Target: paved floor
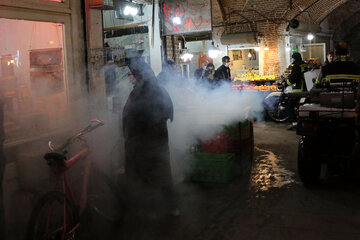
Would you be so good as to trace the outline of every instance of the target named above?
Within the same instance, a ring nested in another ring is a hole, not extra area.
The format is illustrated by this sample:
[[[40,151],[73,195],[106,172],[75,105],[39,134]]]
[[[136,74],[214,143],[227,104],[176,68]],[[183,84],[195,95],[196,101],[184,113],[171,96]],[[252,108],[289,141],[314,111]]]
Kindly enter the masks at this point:
[[[181,202],[182,216],[177,219],[166,219],[153,222],[129,221],[120,229],[115,229],[114,239],[203,239],[209,240],[232,239],[272,239],[276,240],[303,239],[345,240],[350,239],[360,239],[360,183],[341,179],[331,180],[319,187],[312,189],[305,188],[298,179],[296,166],[298,137],[294,131],[287,131],[285,125],[268,122],[255,124],[255,159],[250,179],[242,179],[234,181],[229,184],[211,185],[181,184],[177,187],[181,194]]]
[[[243,177],[228,184],[197,184],[183,183],[177,184],[177,189],[180,194],[180,200],[181,216],[177,218],[161,218],[155,221],[136,218],[127,218],[123,224],[114,226],[107,223],[97,223],[88,228],[82,239],[121,239],[198,240],[211,240],[264,239],[282,240],[297,239],[356,240],[360,239],[360,186],[359,181],[341,179],[331,179],[319,187],[310,189],[304,187],[298,178],[296,166],[298,136],[292,131],[287,131],[285,125],[267,122],[255,124],[255,156],[252,171],[249,177]]]

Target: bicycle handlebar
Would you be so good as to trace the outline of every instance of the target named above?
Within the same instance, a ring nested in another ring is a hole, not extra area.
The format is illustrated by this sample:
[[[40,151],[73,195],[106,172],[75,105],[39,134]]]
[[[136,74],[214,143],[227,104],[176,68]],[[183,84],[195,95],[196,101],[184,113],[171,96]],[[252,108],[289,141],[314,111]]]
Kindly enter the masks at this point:
[[[57,147],[56,151],[60,151],[64,149],[71,144],[76,140],[82,138],[80,137],[94,130],[99,127],[103,126],[104,124],[103,122],[97,119],[92,119],[89,125],[76,134],[67,139],[65,143],[58,148]],[[49,145],[49,147],[51,151],[55,151],[55,149],[52,145],[50,140]],[[95,125],[92,124],[95,123]]]

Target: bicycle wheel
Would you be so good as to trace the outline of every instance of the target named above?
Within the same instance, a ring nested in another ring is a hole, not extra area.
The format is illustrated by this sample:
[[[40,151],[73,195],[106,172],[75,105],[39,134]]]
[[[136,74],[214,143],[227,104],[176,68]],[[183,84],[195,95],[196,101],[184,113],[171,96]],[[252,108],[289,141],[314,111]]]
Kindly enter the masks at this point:
[[[73,205],[63,193],[59,192],[51,192],[39,199],[32,212],[28,225],[26,240],[31,240],[74,240],[79,239],[78,229],[80,224],[77,211]]]
[[[124,213],[124,204],[123,199],[117,187],[114,183],[109,177],[99,170],[99,168],[95,166],[92,166],[89,185],[88,194],[88,201],[89,205],[96,214],[97,215],[107,220],[112,221],[119,221],[123,219]]]

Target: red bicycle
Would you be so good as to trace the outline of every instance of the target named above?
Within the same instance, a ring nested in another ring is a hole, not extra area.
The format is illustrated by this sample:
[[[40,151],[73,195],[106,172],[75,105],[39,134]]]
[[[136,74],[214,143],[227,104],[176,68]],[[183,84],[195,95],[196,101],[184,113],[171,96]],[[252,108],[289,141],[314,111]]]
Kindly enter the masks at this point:
[[[83,136],[99,127],[104,125],[104,123],[95,119],[85,128],[71,137],[61,146],[55,149],[50,140],[49,145],[51,152],[44,155],[44,157],[51,169],[55,174],[60,190],[49,192],[39,199],[33,210],[29,221],[27,235],[27,240],[49,239],[54,240],[58,240],[79,239],[80,220],[86,209],[90,209],[98,215],[108,220],[115,221],[119,221],[123,217],[124,205],[116,186],[110,178],[99,170],[91,160],[90,150]],[[75,196],[65,172],[82,159],[85,159],[84,170],[82,180],[80,200],[77,202]],[[79,140],[82,144],[82,149],[69,159],[66,156],[68,147]]]

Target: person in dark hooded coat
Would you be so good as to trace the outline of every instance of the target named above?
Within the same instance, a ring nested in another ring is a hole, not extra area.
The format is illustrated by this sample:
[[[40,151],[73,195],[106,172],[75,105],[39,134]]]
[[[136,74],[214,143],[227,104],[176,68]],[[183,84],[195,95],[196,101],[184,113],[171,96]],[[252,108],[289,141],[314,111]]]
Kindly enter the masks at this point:
[[[136,56],[126,59],[127,64],[134,76],[136,80],[134,87],[128,98],[123,111],[123,132],[125,140],[125,170],[126,176],[130,184],[135,184],[137,193],[137,197],[136,201],[142,201],[144,210],[157,212],[156,206],[164,209],[165,205],[173,210],[176,210],[171,174],[167,124],[168,119],[173,120],[173,104],[171,98],[164,88],[159,85],[154,73],[148,64],[140,56]]]

